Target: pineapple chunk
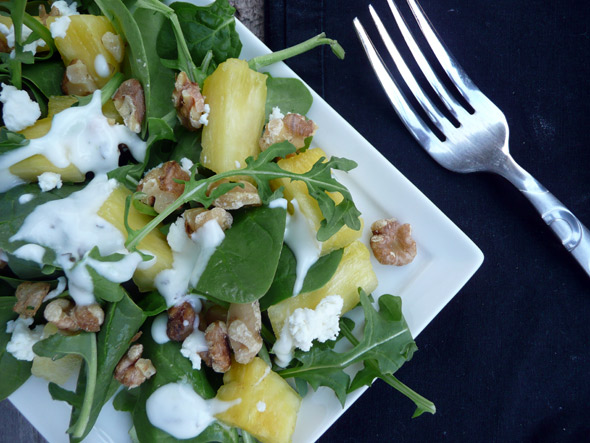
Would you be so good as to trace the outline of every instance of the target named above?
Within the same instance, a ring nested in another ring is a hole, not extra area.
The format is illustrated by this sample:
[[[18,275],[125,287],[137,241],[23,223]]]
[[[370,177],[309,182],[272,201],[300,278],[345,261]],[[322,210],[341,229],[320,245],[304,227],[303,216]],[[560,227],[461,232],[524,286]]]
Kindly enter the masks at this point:
[[[79,171],[77,167],[71,164],[64,168],[55,167],[45,156],[38,154],[23,160],[15,164],[9,168],[10,173],[30,182],[36,182],[38,176],[45,172],[53,172],[59,174],[64,182],[83,182],[86,175]],[[28,139],[34,139],[43,137],[48,133],[51,127],[53,116],[70,107],[78,101],[74,96],[51,96],[48,102],[48,117],[39,120],[33,125],[19,132]],[[112,118],[119,123],[123,122],[115,108],[112,100],[108,100],[102,107],[103,113],[107,118]]]
[[[271,185],[274,190],[284,185],[284,197],[289,201],[296,200],[303,215],[312,222],[317,232],[321,223],[324,218],[317,202],[314,198],[310,196],[305,183],[301,181],[292,181],[287,178],[280,178],[272,181]],[[279,160],[278,164],[282,168],[290,172],[303,173],[308,172],[317,161],[322,157],[327,158],[326,153],[320,148],[313,148],[300,153],[294,156]],[[326,241],[322,243],[322,255],[327,254],[337,249],[340,249],[359,239],[362,233],[362,218],[361,220],[361,230],[354,230],[344,225],[338,232]],[[338,204],[343,198],[341,194],[337,193],[329,193],[330,197]]]
[[[120,64],[113,53],[106,48],[103,42],[103,37],[105,33],[109,32],[116,35],[116,32],[108,19],[103,16],[86,15],[82,14],[69,16],[71,21],[68,27],[65,38],[59,37],[54,39],[57,48],[66,67],[74,60],[81,60],[86,66],[89,73],[96,83],[99,88],[105,85],[112,75],[120,70]],[[98,74],[95,65],[96,56],[103,55],[110,69],[110,74],[104,77]],[[47,24],[48,28],[57,18],[55,17],[47,17]]]
[[[307,308],[314,309],[323,298],[330,295],[338,295],[342,297],[344,302],[341,313],[345,313],[355,307],[359,302],[358,288],[360,287],[368,294],[375,290],[377,286],[377,278],[371,264],[369,251],[361,241],[355,241],[345,248],[341,261],[335,273],[325,286],[314,291],[300,294],[282,301],[268,309],[268,313],[275,335],[279,336],[286,320],[297,308]]]
[[[258,143],[265,122],[266,82],[267,76],[250,69],[246,61],[235,59],[229,59],[219,65],[213,74],[204,81],[203,93],[210,108],[210,112],[207,125],[203,127],[201,161],[203,165],[217,173],[235,169],[245,166],[245,159],[250,156],[256,157],[260,151]]]
[[[78,373],[82,360],[82,356],[75,354],[69,354],[57,360],[47,357],[34,356],[31,371],[32,375],[43,378],[59,385],[63,385],[69,380],[71,376]],[[52,323],[47,323],[43,330],[43,338],[46,338],[58,332],[58,328]]]
[[[136,270],[133,279],[140,291],[148,291],[154,289],[154,279],[159,272],[172,266],[173,260],[172,252],[167,242],[165,236],[157,229],[152,231],[139,243],[138,250],[156,257],[156,261],[150,268]],[[126,236],[126,231],[124,223],[125,203],[127,197],[131,192],[121,185],[114,189],[108,198],[103,204],[97,213],[101,217],[110,223],[118,229]],[[131,206],[129,213],[128,222],[132,229],[139,229],[147,224],[151,219],[150,217],[137,211]]]
[[[241,399],[239,403],[216,415],[219,420],[229,425],[238,427],[248,432],[261,442],[284,443],[290,442],[294,430],[301,401],[301,397],[295,392],[283,378],[276,373],[261,359],[257,357],[245,366],[232,361],[231,369],[223,377],[223,384],[218,391],[216,398],[223,401],[230,401]]]

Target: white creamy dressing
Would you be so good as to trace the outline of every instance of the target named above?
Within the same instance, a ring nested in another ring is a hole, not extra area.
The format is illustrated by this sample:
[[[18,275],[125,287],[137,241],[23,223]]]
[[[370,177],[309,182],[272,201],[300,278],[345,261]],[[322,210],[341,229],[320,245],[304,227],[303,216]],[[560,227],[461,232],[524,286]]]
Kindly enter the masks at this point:
[[[67,282],[65,277],[61,276],[57,278],[58,282],[58,283],[57,287],[49,292],[44,299],[45,301],[50,300],[62,294],[67,286]]]
[[[198,318],[197,316],[195,323],[193,332],[183,341],[181,349],[181,355],[191,360],[192,368],[197,370],[201,370],[201,358],[198,352],[205,352],[209,349],[204,332],[198,329]]]
[[[166,312],[160,314],[156,317],[152,323],[151,328],[151,332],[152,338],[156,343],[161,344],[165,344],[170,340],[167,334],[167,328],[168,316]]]
[[[168,307],[175,305],[186,295],[190,288],[195,288],[210,258],[226,236],[216,220],[210,220],[201,227],[189,237],[186,232],[182,215],[170,227],[167,240],[173,252],[173,267],[162,271],[155,277],[155,286],[166,301]]]
[[[146,403],[146,413],[151,424],[178,439],[186,439],[196,437],[208,427],[215,419],[215,414],[221,413],[233,406],[240,403],[241,399],[230,402],[225,402],[214,399],[205,400],[195,392],[188,383],[170,383],[162,386],[152,393]]]
[[[22,194],[18,199],[19,204],[25,204],[29,202],[34,199],[34,194]]]
[[[51,201],[38,206],[28,215],[18,232],[10,238],[10,242],[19,240],[52,249],[56,254],[55,264],[63,269],[69,282],[70,294],[77,304],[86,305],[94,302],[93,285],[87,266],[91,266],[101,275],[111,281],[119,283],[129,280],[142,258],[137,252],[130,254],[124,247],[124,237],[118,229],[99,216],[97,212],[118,183],[113,179],[109,180],[103,173],[95,177],[86,187],[65,198]],[[124,258],[116,262],[101,262],[86,255],[96,246],[102,256],[118,253],[124,254]],[[36,263],[42,260],[35,259]]]
[[[20,247],[13,252],[14,256],[21,259],[35,262],[42,266],[43,264],[42,260],[44,256],[45,252],[45,248],[36,244],[27,244]]]
[[[109,65],[106,59],[103,54],[99,54],[95,57],[94,62],[94,67],[97,74],[101,77],[105,78],[109,76],[111,72]]]
[[[298,348],[304,351],[310,351],[314,339],[322,343],[329,340],[334,340],[337,336],[339,332],[339,320],[343,305],[343,300],[341,296],[337,295],[329,295],[322,299],[315,309],[303,308],[298,308],[286,319],[278,339],[273,346],[272,351],[276,355],[275,363],[282,367],[286,367],[290,362],[293,357],[293,351]]]
[[[289,247],[295,256],[297,261],[296,270],[296,279],[293,291],[294,296],[299,294],[306,276],[309,269],[318,259],[321,253],[321,244],[316,237],[316,232],[310,221],[301,212],[297,202],[294,198],[291,202],[294,209],[293,215],[288,213],[284,241]]]
[[[57,114],[53,118],[50,131],[44,136],[39,138],[30,140],[28,144],[20,148],[12,150],[0,156],[0,192],[5,192],[9,189],[23,182],[20,178],[10,173],[9,168],[13,165],[25,159],[38,154],[45,156],[51,163],[60,168],[64,168],[72,164],[83,173],[92,172],[99,174],[108,172],[118,167],[119,153],[118,145],[123,144],[127,145],[134,158],[140,162],[144,160],[146,151],[146,143],[123,125],[118,124],[110,125],[106,117],[102,114],[101,105],[101,90],[96,90],[93,95],[91,101],[88,105],[69,108]]]
[[[256,405],[256,410],[257,408],[258,412],[265,412],[266,408],[266,403],[263,401],[258,401]]]

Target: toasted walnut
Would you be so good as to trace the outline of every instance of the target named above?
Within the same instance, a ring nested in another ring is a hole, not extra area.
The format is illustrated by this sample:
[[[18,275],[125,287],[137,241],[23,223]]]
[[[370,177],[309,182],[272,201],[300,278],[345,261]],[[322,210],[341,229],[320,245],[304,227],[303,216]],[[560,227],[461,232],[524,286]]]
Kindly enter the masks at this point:
[[[44,316],[47,321],[53,323],[61,330],[76,331],[80,329],[75,318],[72,313],[74,306],[73,302],[64,298],[59,298],[52,301],[45,307]]]
[[[197,316],[191,304],[187,302],[183,302],[182,304],[174,306],[168,309],[167,335],[171,340],[180,342],[184,340],[193,332],[195,320]]]
[[[120,36],[109,31],[105,32],[101,38],[103,45],[115,59],[119,63],[123,62],[124,54],[124,47],[123,42]]]
[[[17,300],[17,302],[13,308],[13,311],[21,315],[22,317],[29,318],[34,316],[41,305],[44,299],[47,295],[50,289],[50,284],[46,282],[24,282],[19,284],[15,293]]]
[[[384,219],[374,222],[371,228],[373,234],[370,240],[370,245],[377,260],[382,264],[402,266],[412,262],[417,252],[416,244],[411,235],[411,226],[408,224],[401,225],[396,219]]]
[[[198,130],[203,124],[207,124],[206,119],[208,105],[206,105],[198,84],[190,81],[190,80],[185,72],[181,72],[176,76],[175,86],[172,97],[175,108],[176,108],[178,117],[183,126],[191,130]]]
[[[240,304],[232,303],[228,311],[227,322],[230,345],[234,353],[235,359],[238,363],[245,364],[249,363],[258,353],[262,346],[262,338],[260,333],[261,325],[261,316],[259,302]]]
[[[60,330],[77,331],[80,329],[90,332],[98,332],[104,321],[104,312],[98,304],[79,306],[75,306],[73,302],[64,298],[60,298],[50,302],[46,307],[44,311],[44,316],[46,320],[55,324]]]
[[[311,120],[306,119],[306,117],[299,114],[291,113],[281,118],[272,118],[266,125],[264,133],[259,141],[259,145],[262,151],[274,144],[284,141],[288,141],[294,145],[297,149],[304,147],[306,138],[314,135],[319,127]]]
[[[185,228],[188,235],[190,236],[206,223],[211,220],[216,220],[222,230],[226,230],[230,228],[233,222],[233,218],[230,213],[220,208],[213,208],[209,210],[202,208],[194,208],[184,212]]]
[[[156,370],[152,363],[149,359],[140,358],[143,352],[143,345],[139,344],[136,344],[131,346],[125,355],[121,359],[115,368],[114,375],[115,379],[128,388],[134,388],[140,385],[156,373]]]
[[[61,16],[61,13],[57,7],[53,6],[51,8],[49,13],[47,13],[45,6],[46,5],[40,5],[39,8],[39,18],[43,25],[47,26],[46,22],[48,17],[56,17]]]
[[[184,190],[184,184],[176,181],[177,180],[189,181],[190,175],[175,161],[169,161],[151,170],[142,178],[136,189],[146,194],[142,201],[144,203],[154,207],[155,211],[159,213],[163,211],[179,197]]]
[[[243,180],[222,179],[210,185],[207,192],[208,195],[216,188],[222,184],[227,183],[237,183],[239,184],[229,191],[214,200],[213,205],[226,210],[235,210],[245,206],[260,206],[262,203],[256,187],[251,183]]]
[[[120,85],[113,97],[113,102],[115,107],[123,119],[125,125],[132,131],[136,133],[141,132],[142,123],[145,115],[145,102],[143,89],[141,83],[137,80],[133,78],[127,80]]]
[[[94,80],[89,73],[86,65],[80,59],[74,59],[66,69],[61,86],[64,93],[68,95],[74,95],[85,96],[90,94],[97,90],[98,88]]]
[[[205,337],[208,347],[208,351],[199,353],[202,360],[216,372],[221,373],[227,372],[230,368],[231,364],[230,349],[228,341],[227,330],[226,324],[222,321],[215,321],[209,325],[205,331]]]
[[[104,310],[97,304],[93,304],[81,306],[76,305],[73,310],[73,315],[80,329],[90,332],[98,332],[104,321]]]

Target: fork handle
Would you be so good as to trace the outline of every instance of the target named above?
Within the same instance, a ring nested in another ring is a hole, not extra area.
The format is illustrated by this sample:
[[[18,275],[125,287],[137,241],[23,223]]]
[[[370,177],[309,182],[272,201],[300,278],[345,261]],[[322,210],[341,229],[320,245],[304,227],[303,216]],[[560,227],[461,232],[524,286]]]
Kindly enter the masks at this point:
[[[561,241],[563,245],[574,257],[590,277],[590,232],[571,211],[564,206],[561,202],[530,174],[515,162],[509,155],[506,160],[496,172],[505,177],[523,193],[535,207],[545,222],[553,231]]]

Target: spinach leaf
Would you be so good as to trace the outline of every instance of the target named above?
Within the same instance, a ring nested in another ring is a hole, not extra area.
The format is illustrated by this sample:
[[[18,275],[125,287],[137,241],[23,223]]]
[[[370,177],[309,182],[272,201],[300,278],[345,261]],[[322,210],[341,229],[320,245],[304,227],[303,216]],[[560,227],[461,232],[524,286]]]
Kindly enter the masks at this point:
[[[75,393],[64,392],[62,388],[52,386],[52,392],[60,399],[69,401],[73,405],[70,432],[73,441],[81,441],[91,430],[103,406],[115,392],[119,385],[113,377],[113,371],[121,358],[129,348],[131,340],[144,322],[145,317],[139,308],[127,294],[118,302],[110,304],[105,314],[105,320],[98,334],[84,333],[68,337],[57,334],[35,345],[34,350],[38,355],[50,357],[57,356],[67,351],[72,352],[84,344],[85,348],[79,352],[88,352],[93,349],[93,360],[88,360],[89,355],[80,354],[88,361],[81,371]],[[85,344],[81,341],[90,341]],[[76,339],[71,337],[82,337]]]
[[[296,279],[296,259],[290,248],[284,244],[272,285],[269,290],[260,300],[260,307],[262,311],[273,305],[293,296],[293,290]],[[333,251],[319,258],[309,269],[303,283],[301,293],[313,291],[325,285],[333,276],[341,260],[343,253],[343,249]]]
[[[209,65],[210,69],[208,73],[212,72],[219,64],[229,58],[237,58],[240,54],[242,45],[235,27],[234,14],[235,10],[227,0],[218,0],[203,8],[190,3],[178,2],[172,3],[171,7],[175,12],[194,64],[201,65],[208,52],[212,50],[212,59]],[[161,58],[174,60],[178,57],[178,52],[174,43],[175,39],[174,32],[171,24],[163,26],[158,37],[158,53]]]
[[[170,342],[160,345],[147,338],[144,342],[144,356],[152,361],[156,369],[156,374],[139,387],[139,396],[132,414],[134,425],[139,441],[144,442],[170,443],[178,441],[167,433],[153,426],[147,417],[146,408],[146,401],[153,392],[163,385],[182,381],[191,385],[197,394],[206,399],[212,398],[216,393],[209,384],[203,371],[194,370],[189,360],[180,354],[180,343]],[[216,441],[223,442],[237,442],[237,436],[234,431],[214,422],[198,436],[192,439],[182,440],[191,443],[203,443]]]
[[[312,96],[308,89],[299,79],[291,78],[275,78],[268,75],[266,83],[267,89],[267,95],[265,109],[265,115],[268,117],[271,112],[273,107],[279,107],[283,114],[292,113],[296,113],[304,115],[309,111],[313,102]]]
[[[358,340],[353,336],[345,335],[354,346],[351,350],[339,353],[333,350],[326,344],[315,344],[309,352],[296,351],[295,357],[300,363],[294,367],[280,371],[279,374],[284,377],[294,377],[306,380],[315,390],[320,386],[326,386],[332,388],[343,405],[349,390],[350,380],[344,369],[356,362],[362,362],[366,367],[368,361],[373,365],[371,375],[388,376],[394,373],[405,361],[410,360],[414,352],[417,348],[401,312],[401,298],[386,294],[379,298],[379,311],[375,310],[367,295],[361,289],[360,294],[361,305],[365,314],[365,326],[362,339]],[[367,380],[367,373],[360,375],[363,381]],[[345,323],[340,325],[343,330],[349,331]]]
[[[233,303],[245,303],[252,302],[262,297],[268,290],[272,283],[277,266],[282,247],[286,221],[286,210],[282,208],[259,207],[242,211],[236,215],[231,229],[226,231],[226,237],[210,258],[206,268],[201,277],[196,289],[200,293],[213,296],[218,299]]]
[[[148,317],[155,316],[167,310],[165,300],[159,292],[154,291],[142,296],[138,302],[138,306],[142,309],[144,316]]]
[[[71,427],[67,431],[75,438],[81,438],[89,425],[90,413],[95,397],[99,395],[100,389],[97,390],[97,376],[98,371],[97,358],[97,342],[95,333],[83,332],[76,335],[67,336],[60,334],[55,334],[46,339],[35,344],[33,348],[34,352],[39,356],[57,359],[69,354],[76,354],[81,356],[85,362],[85,368],[84,388],[83,393],[76,392],[78,398],[74,403],[80,405],[79,409],[74,407],[74,411],[79,410],[77,416],[72,415]],[[62,395],[62,399],[68,398],[74,402],[74,396],[72,392],[66,395],[63,392],[57,391]],[[80,379],[78,385],[81,386]],[[81,402],[78,400],[84,398]]]
[[[60,60],[49,60],[42,63],[37,63],[23,66],[22,74],[24,78],[28,80],[38,88],[39,90],[47,99],[51,96],[55,96],[62,95],[61,84],[65,70],[64,63]]]
[[[10,131],[3,126],[0,130],[0,155],[17,148],[27,145],[29,142],[24,136],[18,133]]]
[[[5,328],[8,321],[14,319],[18,316],[12,309],[16,302],[16,297],[12,296],[2,296],[0,299],[0,374],[3,374],[0,378],[0,400],[5,399],[23,384],[29,378],[31,369],[32,362],[15,359],[10,353],[6,351],[6,346],[10,340],[11,335],[7,333]]]

